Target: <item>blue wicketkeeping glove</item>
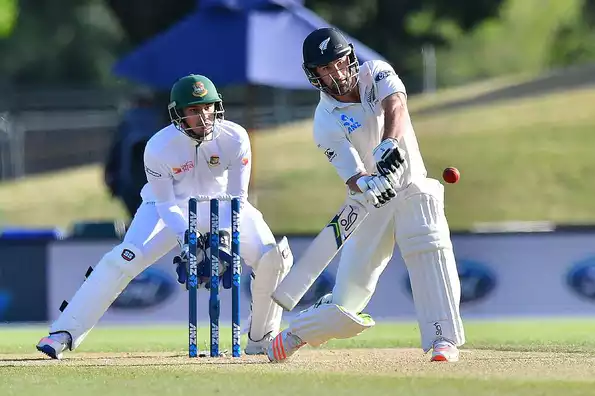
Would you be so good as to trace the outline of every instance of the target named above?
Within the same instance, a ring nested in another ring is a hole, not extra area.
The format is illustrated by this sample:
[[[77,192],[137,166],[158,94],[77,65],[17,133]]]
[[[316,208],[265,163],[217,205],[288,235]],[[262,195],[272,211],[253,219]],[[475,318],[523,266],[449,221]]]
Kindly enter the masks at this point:
[[[198,289],[203,285],[206,289],[210,289],[210,280],[211,264],[209,259],[210,249],[208,246],[209,234],[199,236],[197,243],[197,261]],[[188,290],[188,280],[189,250],[187,240],[187,233],[186,233],[180,254],[174,257],[173,262],[176,267],[177,279],[178,283],[186,285],[186,290]],[[227,231],[222,230],[220,233],[220,250],[226,252],[229,258],[230,249],[229,246],[230,236]],[[219,270],[220,282],[224,281],[224,276],[231,264],[220,255]],[[224,282],[224,287],[225,285],[230,282]]]
[[[230,253],[230,245],[231,237],[229,232],[225,230],[220,230],[219,247],[220,252],[219,259],[219,282],[223,284],[224,288],[228,288],[224,277],[231,265],[230,259],[226,260],[225,257],[231,258]],[[209,240],[210,242],[210,232],[204,238],[204,258],[201,262],[199,259],[198,269],[199,285],[204,285],[205,289],[210,289],[210,276],[211,272],[210,251]]]
[[[180,254],[174,257],[173,263],[176,267],[177,279],[178,283],[185,285],[188,290],[188,283],[187,285],[188,275],[189,256],[188,235],[188,231],[185,232],[184,239],[180,245],[181,250]],[[199,262],[204,261],[204,252],[203,247],[204,245],[203,240],[204,238],[199,234],[197,243],[198,247],[197,252],[197,261]]]

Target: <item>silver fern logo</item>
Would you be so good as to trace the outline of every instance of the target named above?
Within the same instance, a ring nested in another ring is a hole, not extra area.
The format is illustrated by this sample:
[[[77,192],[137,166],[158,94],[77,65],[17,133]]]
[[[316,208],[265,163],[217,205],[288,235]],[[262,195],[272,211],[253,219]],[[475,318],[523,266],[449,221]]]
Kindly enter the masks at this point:
[[[320,43],[319,48],[321,50],[321,54],[323,54],[325,50],[326,50],[330,40],[330,37]]]

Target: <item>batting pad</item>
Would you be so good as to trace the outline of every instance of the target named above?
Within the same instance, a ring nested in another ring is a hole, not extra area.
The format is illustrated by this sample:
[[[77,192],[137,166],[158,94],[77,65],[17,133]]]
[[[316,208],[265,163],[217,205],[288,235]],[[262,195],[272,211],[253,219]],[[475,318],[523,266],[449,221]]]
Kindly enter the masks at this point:
[[[293,264],[293,257],[286,236],[280,242],[271,249],[265,253],[255,266],[254,271],[254,278],[251,283],[252,307],[250,329],[250,338],[254,341],[260,341],[267,333],[272,332],[275,336],[280,330],[283,309],[270,296],[290,270]]]
[[[316,304],[309,308],[299,313],[291,323],[288,329],[290,332],[296,335],[303,341],[313,346],[319,346],[334,338],[339,339],[351,338],[358,335],[367,329],[375,325],[374,320],[368,315],[363,313],[355,314],[348,311],[342,307],[335,304],[326,304]]]
[[[79,346],[89,332],[96,324],[105,312],[133,278],[145,269],[143,257],[136,247],[128,243],[123,243],[104,255],[93,271],[77,292],[59,317],[50,327],[50,333],[65,331],[69,332],[72,338],[72,350]]]
[[[432,346],[434,339],[445,338],[459,346],[465,343],[464,331],[459,309],[461,292],[461,288],[448,225],[444,212],[443,198],[444,194],[443,186],[435,179],[425,179],[408,187],[397,208],[396,227],[395,237],[408,270],[411,283],[413,297],[421,333],[422,348],[427,352]]]

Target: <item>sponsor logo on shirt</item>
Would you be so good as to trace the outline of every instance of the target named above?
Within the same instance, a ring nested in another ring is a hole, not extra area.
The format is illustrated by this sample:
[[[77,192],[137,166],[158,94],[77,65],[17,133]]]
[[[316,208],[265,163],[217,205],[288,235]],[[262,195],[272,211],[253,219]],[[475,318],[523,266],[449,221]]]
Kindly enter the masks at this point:
[[[348,116],[344,114],[341,115],[341,120],[343,124],[347,129],[349,133],[351,133],[360,127],[361,127],[361,124],[353,118]]]
[[[375,81],[378,82],[394,74],[395,73],[391,70],[383,70],[385,71],[380,71],[375,77]]]
[[[336,153],[331,149],[329,148],[324,151],[324,153],[329,161],[330,163],[336,157]]]
[[[152,170],[146,166],[145,165],[145,170],[147,174],[152,176],[156,178],[158,178],[162,177],[161,173],[157,172]]]
[[[194,168],[194,162],[192,161],[187,161],[179,167],[176,167],[172,168],[173,173],[176,174],[180,174],[184,172],[188,171]]]
[[[242,161],[242,165],[246,166],[249,162],[249,158],[245,157],[243,159],[242,157],[241,163]]]

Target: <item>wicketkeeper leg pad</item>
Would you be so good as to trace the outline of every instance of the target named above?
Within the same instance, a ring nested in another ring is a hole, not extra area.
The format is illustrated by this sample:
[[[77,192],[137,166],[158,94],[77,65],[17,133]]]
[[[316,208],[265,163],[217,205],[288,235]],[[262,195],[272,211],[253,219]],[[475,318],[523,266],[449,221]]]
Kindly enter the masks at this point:
[[[145,263],[142,255],[138,248],[129,243],[122,243],[103,256],[92,272],[73,297],[59,317],[50,327],[50,333],[65,331],[72,336],[72,350],[80,345],[88,333],[96,324],[109,307],[134,277],[144,270],[150,263]]]
[[[253,270],[254,276],[251,283],[252,305],[251,319],[249,335],[251,339],[256,341],[261,339],[271,331],[275,336],[280,330],[283,309],[276,303],[272,300],[271,295],[278,285],[288,273],[293,264],[293,256],[288,243],[287,238],[284,237],[280,242],[268,250],[254,266]]]

